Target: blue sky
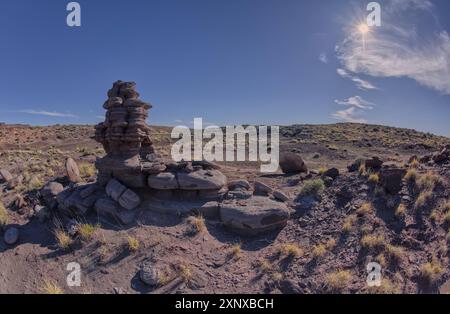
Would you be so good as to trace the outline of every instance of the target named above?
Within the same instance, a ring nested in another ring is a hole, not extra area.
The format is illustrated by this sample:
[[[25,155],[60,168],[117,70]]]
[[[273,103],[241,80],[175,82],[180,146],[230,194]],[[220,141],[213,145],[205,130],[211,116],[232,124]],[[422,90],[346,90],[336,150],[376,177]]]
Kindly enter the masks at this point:
[[[66,25],[66,0],[15,0],[0,2],[0,37],[2,41],[0,52],[0,121],[11,123],[26,123],[40,125],[74,123],[98,123],[104,114],[102,106],[112,82],[118,79],[136,81],[142,98],[154,105],[148,123],[162,125],[188,124],[196,117],[203,117],[205,122],[222,125],[251,123],[258,124],[331,123],[347,121],[374,123],[411,128],[450,136],[450,0],[381,0],[382,26],[370,28],[364,51],[358,26],[365,18],[367,1],[323,0],[128,0],[79,0],[82,10],[82,27],[72,29]]]

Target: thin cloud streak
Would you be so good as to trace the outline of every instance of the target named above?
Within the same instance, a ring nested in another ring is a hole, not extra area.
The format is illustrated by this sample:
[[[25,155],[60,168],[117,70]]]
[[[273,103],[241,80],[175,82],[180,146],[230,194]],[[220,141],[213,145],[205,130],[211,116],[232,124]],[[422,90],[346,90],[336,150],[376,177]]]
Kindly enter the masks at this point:
[[[12,112],[29,114],[34,115],[39,115],[52,117],[69,118],[78,118],[78,116],[72,114],[66,113],[54,112],[39,110],[26,109],[24,110],[17,110]]]

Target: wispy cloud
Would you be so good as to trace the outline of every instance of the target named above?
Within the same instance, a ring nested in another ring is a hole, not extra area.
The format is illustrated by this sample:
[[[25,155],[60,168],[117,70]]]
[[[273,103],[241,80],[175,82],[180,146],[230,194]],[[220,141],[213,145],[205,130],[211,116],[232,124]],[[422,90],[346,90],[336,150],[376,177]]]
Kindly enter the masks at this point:
[[[360,116],[360,111],[359,113],[357,109],[358,108],[352,107],[349,108],[344,110],[340,110],[331,115],[333,116],[332,117],[336,119],[344,122],[361,123],[366,123],[367,121],[368,120],[362,118],[358,118],[359,114]]]
[[[366,100],[359,96],[354,96],[344,100],[335,100],[336,104],[348,106],[349,108],[343,110],[339,110],[332,114],[333,118],[346,122],[362,123],[366,123],[368,121],[360,116],[364,115],[367,110],[372,110],[375,104]]]
[[[373,27],[366,37],[366,44],[362,44],[361,34],[353,28],[347,30],[347,37],[336,48],[338,58],[346,71],[354,73],[361,73],[375,77],[404,77],[412,79],[420,84],[445,94],[450,94],[450,35],[438,25],[433,11],[435,10],[433,4],[427,0],[390,0],[383,6],[382,27]]]
[[[323,63],[328,64],[328,57],[326,53],[321,53],[319,56],[319,60]]]
[[[344,78],[349,79],[354,82],[359,89],[364,90],[375,90],[378,88],[371,83],[356,76],[351,74],[345,70],[341,68],[338,68],[337,71],[338,75],[339,75]]]
[[[55,112],[39,110],[26,109],[24,110],[17,110],[13,112],[29,114],[34,115],[38,115],[54,117],[69,118],[78,118],[78,116],[72,114],[66,113]]]
[[[362,97],[358,96],[354,96],[344,100],[335,100],[335,104],[336,103],[340,105],[345,105],[355,107],[360,109],[369,110],[373,109],[373,107],[375,104],[363,99]]]

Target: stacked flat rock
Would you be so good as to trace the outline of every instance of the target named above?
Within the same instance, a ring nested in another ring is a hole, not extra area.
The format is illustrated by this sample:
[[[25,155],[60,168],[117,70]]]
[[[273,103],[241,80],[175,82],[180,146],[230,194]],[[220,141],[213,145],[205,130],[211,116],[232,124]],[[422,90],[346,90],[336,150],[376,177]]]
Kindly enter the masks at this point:
[[[146,187],[145,173],[142,168],[164,170],[160,161],[156,161],[156,168],[150,160],[143,164],[143,161],[147,160],[147,156],[151,157],[154,153],[153,146],[150,135],[150,129],[146,122],[148,115],[148,111],[152,106],[139,99],[139,95],[135,89],[136,84],[133,82],[128,82],[116,81],[108,92],[108,99],[103,106],[107,111],[105,121],[96,126],[95,139],[103,145],[106,153],[105,157],[97,161],[96,165],[99,171],[98,180],[99,184],[104,186],[113,178],[118,179],[129,187]]]

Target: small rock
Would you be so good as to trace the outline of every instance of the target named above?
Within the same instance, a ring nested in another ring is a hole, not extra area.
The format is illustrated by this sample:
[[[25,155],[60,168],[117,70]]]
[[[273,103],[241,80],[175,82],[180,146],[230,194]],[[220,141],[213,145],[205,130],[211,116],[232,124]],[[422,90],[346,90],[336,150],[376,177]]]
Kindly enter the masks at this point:
[[[17,194],[14,201],[14,205],[17,209],[21,209],[26,206],[27,206],[27,202],[25,200],[22,195],[18,194]]]
[[[18,229],[14,227],[11,227],[7,229],[4,235],[4,240],[6,244],[11,245],[15,244],[18,241],[19,237],[19,231]]]
[[[333,179],[333,180],[337,178],[339,175],[339,170],[336,168],[331,168],[324,172],[323,174],[324,177],[329,177]]]
[[[5,169],[0,169],[0,182],[8,182],[12,180],[13,178],[13,177],[9,171]]]
[[[306,166],[303,160],[298,154],[292,153],[285,153],[280,155],[280,159],[279,161],[280,167],[283,173],[287,174],[292,173],[299,173],[306,172],[308,171]]]
[[[106,194],[112,198],[113,200],[118,201],[121,195],[127,190],[126,186],[122,185],[120,182],[115,179],[111,179],[108,183],[106,187]]]
[[[43,206],[39,205],[37,205],[34,207],[34,211],[35,215],[41,223],[45,222],[45,221],[48,217],[49,216],[49,212],[47,208]]]
[[[365,162],[365,167],[368,169],[380,169],[384,162],[377,157],[373,157],[372,159],[366,159]]]
[[[228,188],[229,190],[233,190],[241,188],[248,190],[250,190],[251,186],[249,182],[246,180],[235,180],[228,183]]]
[[[387,192],[394,195],[401,191],[403,184],[403,178],[406,174],[406,170],[405,169],[397,168],[392,168],[390,169],[382,169],[380,172],[380,182]]]
[[[118,201],[121,206],[126,209],[131,210],[137,207],[141,202],[141,201],[139,197],[136,193],[129,189],[127,189],[120,197]]]
[[[315,153],[313,156],[313,159],[318,159],[322,156],[318,153]]]
[[[76,163],[71,157],[67,158],[65,165],[67,176],[68,177],[70,182],[76,183],[81,181],[81,179],[79,169]]]
[[[154,263],[150,262],[147,261],[142,264],[139,274],[140,279],[146,284],[150,286],[155,286],[158,284],[160,276],[160,272],[157,267],[155,267]]]
[[[283,202],[288,201],[289,199],[289,197],[287,195],[280,191],[274,191],[273,194],[274,198]]]
[[[254,194],[257,195],[267,195],[271,193],[272,193],[273,189],[264,183],[259,181],[254,181]]]

